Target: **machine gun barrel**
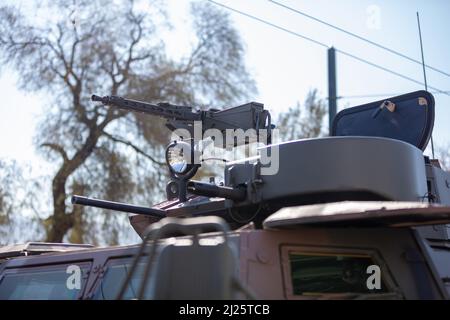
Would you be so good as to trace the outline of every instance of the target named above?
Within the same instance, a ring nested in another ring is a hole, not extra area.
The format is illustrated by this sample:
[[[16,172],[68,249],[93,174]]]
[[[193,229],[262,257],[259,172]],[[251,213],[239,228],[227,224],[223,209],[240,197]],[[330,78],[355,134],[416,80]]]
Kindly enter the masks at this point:
[[[72,204],[75,204],[100,208],[113,210],[118,211],[138,214],[147,215],[159,218],[163,218],[167,216],[164,211],[159,209],[138,206],[122,203],[103,200],[94,199],[86,197],[74,195],[71,199]]]
[[[192,193],[198,195],[210,197],[219,197],[229,199],[236,201],[241,201],[245,200],[246,196],[246,190],[243,188],[234,188],[230,187],[218,186],[214,185],[191,180],[187,184],[187,190]]]
[[[138,112],[155,115],[171,119],[187,121],[191,121],[202,120],[202,114],[199,112],[193,112],[191,107],[179,106],[166,103],[152,104],[144,102],[116,96],[106,96],[102,97],[95,95],[91,95],[91,101],[100,102],[105,105],[117,107],[124,110]]]
[[[195,122],[201,122],[201,129],[203,134],[210,129],[215,129],[220,131],[225,135],[227,130],[242,130],[246,131],[252,129],[248,134],[252,137],[230,141],[223,143],[225,141],[215,143],[215,146],[223,148],[245,144],[254,139],[259,139],[260,130],[266,131],[266,141],[259,141],[267,144],[271,144],[271,131],[274,127],[271,123],[271,117],[269,111],[264,109],[264,105],[259,103],[253,102],[238,106],[222,110],[214,109],[205,110],[195,109],[190,106],[179,106],[167,103],[162,103],[154,104],[125,98],[117,96],[102,96],[92,95],[91,97],[92,101],[100,102],[105,105],[119,108],[123,110],[138,112],[159,116],[166,119],[166,127],[173,131],[180,129],[187,130],[190,134],[190,139],[195,134],[194,130]]]

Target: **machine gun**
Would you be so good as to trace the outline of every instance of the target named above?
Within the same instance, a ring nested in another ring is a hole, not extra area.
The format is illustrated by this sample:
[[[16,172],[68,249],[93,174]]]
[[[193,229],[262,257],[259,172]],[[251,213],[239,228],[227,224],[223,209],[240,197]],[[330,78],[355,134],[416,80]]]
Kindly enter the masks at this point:
[[[204,111],[202,110],[193,110],[193,108],[188,106],[181,106],[165,103],[152,104],[148,103],[116,96],[105,96],[103,97],[92,95],[91,100],[100,102],[106,106],[113,106],[124,110],[154,115],[162,117],[166,119],[166,126],[173,131],[177,129],[184,129],[189,131],[191,138],[194,134],[194,121],[201,122],[202,134],[209,129],[218,129],[224,134],[226,130],[232,130],[241,129],[243,130],[254,129],[257,135],[260,131],[265,129],[269,145],[271,142],[271,131],[273,127],[271,123],[271,117],[269,111],[265,110],[262,104],[253,102],[239,106],[222,110],[212,109]]]
[[[245,130],[247,135],[245,140],[233,139],[232,143],[218,144],[214,141],[215,146],[223,148],[245,144],[251,141],[260,141],[260,132],[264,133],[265,143],[270,145],[273,127],[269,111],[265,110],[263,104],[252,102],[239,106],[221,110],[212,109],[208,110],[195,110],[191,107],[174,105],[167,103],[152,104],[116,96],[106,96],[102,97],[92,94],[91,101],[100,102],[106,106],[113,106],[123,110],[137,112],[159,116],[166,119],[166,126],[171,130],[183,129],[188,131],[192,138],[181,137],[179,141],[174,141],[166,148],[166,161],[172,178],[166,189],[167,195],[170,200],[176,199],[177,203],[185,203],[192,199],[192,195],[197,195],[197,198],[208,201],[209,197],[217,197],[229,199],[233,201],[240,201],[246,199],[246,190],[240,186],[236,188],[194,181],[190,181],[201,165],[196,156],[196,143],[203,138],[203,134],[210,129],[216,129],[225,135],[227,130]],[[90,206],[148,216],[159,219],[165,216],[166,211],[160,208],[149,208],[114,202],[83,197],[73,195],[72,200],[73,204]],[[202,137],[196,137],[196,124],[200,124]]]

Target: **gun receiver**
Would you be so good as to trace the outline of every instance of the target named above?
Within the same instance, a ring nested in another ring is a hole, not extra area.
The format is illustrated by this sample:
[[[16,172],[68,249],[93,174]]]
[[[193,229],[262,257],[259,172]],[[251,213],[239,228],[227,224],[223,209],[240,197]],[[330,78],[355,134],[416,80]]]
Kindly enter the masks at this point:
[[[228,129],[235,130],[240,129],[244,130],[252,129],[256,130],[256,135],[259,136],[259,130],[265,130],[267,133],[267,143],[271,144],[271,131],[272,127],[270,113],[266,110],[262,104],[253,102],[243,105],[218,111],[216,110],[209,110],[205,111],[199,110],[193,111],[192,107],[180,106],[164,103],[152,104],[148,103],[116,96],[106,96],[102,97],[95,95],[91,96],[92,101],[96,101],[108,106],[114,106],[119,108],[125,110],[161,116],[167,120],[166,126],[171,130],[180,129],[187,129],[193,137],[194,131],[193,121],[201,121],[202,134],[209,129],[217,129],[224,133]],[[242,142],[237,142],[237,144],[247,143],[247,140]]]

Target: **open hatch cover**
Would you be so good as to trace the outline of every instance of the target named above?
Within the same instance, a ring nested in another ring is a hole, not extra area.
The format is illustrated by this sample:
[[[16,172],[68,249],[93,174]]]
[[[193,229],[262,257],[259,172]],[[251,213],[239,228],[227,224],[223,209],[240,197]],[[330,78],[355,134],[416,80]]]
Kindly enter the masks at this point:
[[[400,140],[411,144],[424,151],[432,134],[434,122],[434,97],[428,92],[422,90],[391,98],[342,110],[335,117],[333,121],[332,132],[332,136],[362,136],[385,137]]]
[[[328,226],[333,227],[346,226],[365,226],[369,227],[380,226],[400,227],[425,225],[434,224],[445,224],[450,222],[450,207],[441,205],[417,202],[370,201],[346,201],[340,202],[289,207],[281,209],[268,217],[263,224],[265,228],[285,229],[289,229],[305,225]]]

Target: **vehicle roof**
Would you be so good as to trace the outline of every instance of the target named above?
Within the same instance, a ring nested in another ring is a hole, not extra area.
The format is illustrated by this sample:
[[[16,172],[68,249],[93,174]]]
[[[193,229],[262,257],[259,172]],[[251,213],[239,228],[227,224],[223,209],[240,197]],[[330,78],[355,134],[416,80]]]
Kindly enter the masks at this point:
[[[93,245],[87,244],[56,243],[36,242],[29,242],[24,244],[17,244],[0,247],[0,259],[22,256],[34,255],[53,252],[65,252],[93,248]]]
[[[62,243],[45,243],[33,242],[28,244],[13,245],[0,248],[0,262],[5,259],[8,260],[8,267],[16,267],[25,264],[30,265],[30,259],[33,260],[32,264],[41,264],[61,262],[61,256],[64,256],[64,262],[87,260],[92,259],[94,255],[96,259],[102,256],[106,258],[112,257],[131,256],[137,253],[138,249],[142,243],[128,245],[97,247],[91,245]],[[215,232],[211,233],[206,233],[205,236],[210,237],[214,237],[218,234]],[[190,237],[190,235],[178,237],[179,238]],[[230,234],[235,234],[239,232],[235,231]]]

